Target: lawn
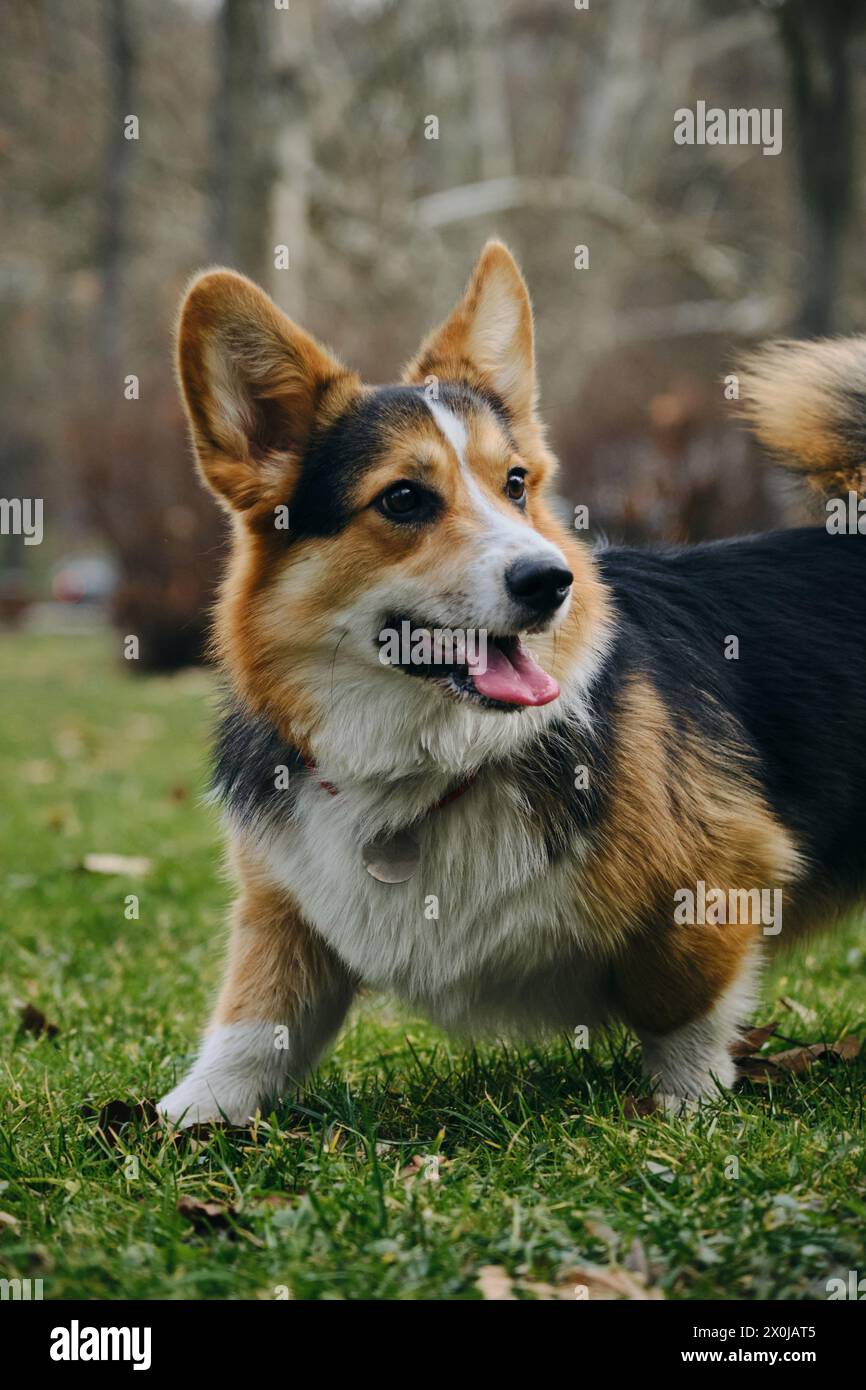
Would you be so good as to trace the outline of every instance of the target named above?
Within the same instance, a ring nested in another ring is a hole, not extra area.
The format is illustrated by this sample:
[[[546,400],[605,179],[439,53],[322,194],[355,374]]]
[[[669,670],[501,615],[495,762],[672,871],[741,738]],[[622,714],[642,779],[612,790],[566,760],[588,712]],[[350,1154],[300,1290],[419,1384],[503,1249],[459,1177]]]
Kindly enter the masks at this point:
[[[749,1083],[690,1121],[635,1116],[629,1098],[642,1094],[636,1043],[620,1033],[575,1052],[567,1038],[517,1051],[491,1043],[470,1050],[379,998],[364,999],[307,1092],[284,1103],[255,1130],[173,1140],[141,1121],[108,1135],[91,1113],[109,1100],[153,1098],[166,1091],[192,1049],[220,968],[215,947],[230,889],[222,873],[216,813],[203,804],[212,683],[203,671],[143,680],[124,670],[119,640],[105,637],[5,637],[1,639],[3,1035],[0,1095],[0,1276],[42,1278],[45,1298],[475,1298],[495,1278],[484,1267],[500,1267],[519,1297],[539,1296],[605,1269],[628,1290],[648,1282],[667,1299],[825,1298],[828,1278],[866,1270],[866,1161],[863,1144],[865,1059],[816,1065],[778,1084]],[[781,959],[765,979],[760,1022],[776,1021],[784,1037],[809,1042],[866,1034],[866,930],[860,920]],[[82,859],[94,852],[146,857],[152,866],[142,878],[87,872]],[[58,1031],[21,1024],[29,1003]]]

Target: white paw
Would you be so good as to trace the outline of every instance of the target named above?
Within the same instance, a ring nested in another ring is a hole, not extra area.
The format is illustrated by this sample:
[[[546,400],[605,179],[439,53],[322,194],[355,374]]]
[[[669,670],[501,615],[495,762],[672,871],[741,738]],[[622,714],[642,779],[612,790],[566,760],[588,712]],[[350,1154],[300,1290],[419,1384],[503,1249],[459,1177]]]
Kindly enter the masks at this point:
[[[284,1079],[287,1052],[276,1048],[275,1041],[281,1030],[275,1025],[265,1022],[251,1022],[217,1027],[204,1037],[197,1059],[186,1077],[158,1103],[158,1110],[172,1123],[182,1127],[224,1120],[233,1125],[246,1125],[255,1114],[261,1102],[279,1093]]]
[[[195,1125],[225,1121],[234,1125],[244,1125],[252,1118],[257,1107],[257,1097],[249,1088],[232,1083],[230,1079],[221,1081],[217,1076],[199,1077],[193,1072],[157,1103],[158,1112],[172,1124],[180,1128],[186,1128]]]
[[[701,1101],[697,1098],[662,1092],[655,1092],[653,1098],[657,1109],[669,1118],[691,1118],[699,1112]]]
[[[699,1103],[716,1101],[737,1081],[736,1069],[731,1053],[731,1045],[750,1006],[751,984],[754,962],[748,959],[734,982],[706,1014],[670,1032],[661,1035],[640,1031],[645,1074],[651,1079],[658,1107],[669,1115],[692,1114]]]

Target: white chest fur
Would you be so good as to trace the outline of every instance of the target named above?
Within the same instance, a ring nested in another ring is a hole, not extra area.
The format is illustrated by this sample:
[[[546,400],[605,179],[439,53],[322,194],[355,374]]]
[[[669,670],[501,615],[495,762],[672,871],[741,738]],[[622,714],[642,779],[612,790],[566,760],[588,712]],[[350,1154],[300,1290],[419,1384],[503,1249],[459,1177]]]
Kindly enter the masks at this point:
[[[311,778],[304,780],[292,821],[260,845],[272,878],[292,895],[303,914],[366,985],[394,992],[444,1026],[463,1031],[497,1028],[525,1030],[600,1021],[605,1011],[600,989],[601,971],[589,953],[590,935],[579,919],[574,887],[584,847],[576,836],[570,851],[549,865],[540,831],[514,784],[482,776],[462,798],[429,813],[416,827],[421,847],[418,872],[404,884],[382,884],[366,871],[361,855],[370,808],[350,790],[332,797]]]

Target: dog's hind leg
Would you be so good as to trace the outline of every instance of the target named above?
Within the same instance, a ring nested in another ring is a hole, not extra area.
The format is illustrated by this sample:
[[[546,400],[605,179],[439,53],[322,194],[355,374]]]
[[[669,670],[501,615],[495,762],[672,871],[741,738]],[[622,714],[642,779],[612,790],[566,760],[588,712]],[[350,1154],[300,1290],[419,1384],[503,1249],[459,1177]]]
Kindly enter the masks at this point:
[[[186,1077],[157,1104],[168,1121],[184,1127],[224,1118],[232,1124],[245,1124],[265,1102],[276,1098],[294,1082],[302,1080],[339,1029],[355,991],[349,975],[327,946],[307,927],[291,900],[272,886],[247,881],[235,908],[225,982],[195,1062]]]
[[[704,1014],[668,1032],[656,1033],[642,1027],[636,1029],[642,1045],[644,1073],[650,1078],[657,1104],[668,1113],[676,1114],[693,1109],[703,1099],[711,1099],[734,1084],[737,1073],[731,1049],[754,1006],[754,958],[750,955],[742,964],[738,975]]]

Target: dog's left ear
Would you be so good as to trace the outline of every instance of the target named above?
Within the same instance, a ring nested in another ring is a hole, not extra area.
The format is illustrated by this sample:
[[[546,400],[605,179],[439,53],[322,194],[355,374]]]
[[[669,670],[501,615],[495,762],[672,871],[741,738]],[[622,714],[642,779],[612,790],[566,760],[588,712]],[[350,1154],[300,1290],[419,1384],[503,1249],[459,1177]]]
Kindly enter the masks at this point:
[[[430,334],[402,374],[405,382],[422,383],[432,375],[440,380],[465,381],[498,397],[516,424],[527,423],[533,418],[536,400],[536,382],[532,314],[528,291],[518,266],[508,249],[498,240],[487,242],[473,271],[464,296],[445,322]]]

